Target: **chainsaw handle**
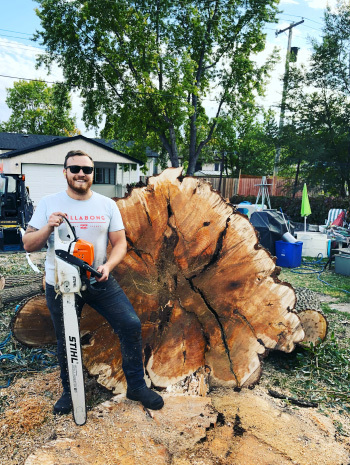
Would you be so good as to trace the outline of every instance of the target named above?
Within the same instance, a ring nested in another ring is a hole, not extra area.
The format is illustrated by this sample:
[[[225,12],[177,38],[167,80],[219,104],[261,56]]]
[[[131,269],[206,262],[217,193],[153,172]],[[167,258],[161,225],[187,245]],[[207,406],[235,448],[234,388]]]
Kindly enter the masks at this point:
[[[95,269],[88,265],[86,266],[86,270],[90,272],[91,274],[92,275],[96,277],[100,278],[104,275]]]
[[[62,259],[63,260],[84,270],[89,272],[94,276],[100,278],[102,277],[102,273],[91,267],[89,264],[77,257],[64,250],[60,249],[56,249],[55,251],[56,255]]]

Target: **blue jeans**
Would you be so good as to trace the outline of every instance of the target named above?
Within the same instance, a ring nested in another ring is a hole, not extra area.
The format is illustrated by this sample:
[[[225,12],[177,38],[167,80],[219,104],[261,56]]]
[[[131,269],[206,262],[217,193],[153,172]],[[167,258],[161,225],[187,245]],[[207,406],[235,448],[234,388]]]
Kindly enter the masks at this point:
[[[88,290],[81,292],[82,297],[76,295],[75,297],[77,314],[79,318],[83,307],[86,302],[107,320],[119,338],[122,356],[122,366],[126,379],[128,387],[133,390],[139,389],[145,386],[142,353],[141,323],[129,300],[115,279],[110,275],[107,282],[99,283],[96,282],[93,286],[95,290],[101,289],[100,292],[93,293]],[[54,326],[57,340],[57,352],[58,360],[61,370],[61,379],[64,390],[69,390],[69,382],[67,368],[62,310],[62,300],[61,295],[57,295],[52,285],[46,283],[46,299]]]

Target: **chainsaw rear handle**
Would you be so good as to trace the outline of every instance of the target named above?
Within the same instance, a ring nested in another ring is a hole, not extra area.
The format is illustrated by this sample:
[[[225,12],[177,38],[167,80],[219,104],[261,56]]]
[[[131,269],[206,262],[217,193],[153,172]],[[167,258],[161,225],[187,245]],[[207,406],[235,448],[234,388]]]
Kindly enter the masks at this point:
[[[56,249],[58,250],[55,250],[56,255],[65,261],[80,268],[85,271],[89,271],[93,276],[100,278],[102,277],[102,273],[91,267],[90,265],[79,258],[72,255],[68,252],[64,250],[60,249]]]

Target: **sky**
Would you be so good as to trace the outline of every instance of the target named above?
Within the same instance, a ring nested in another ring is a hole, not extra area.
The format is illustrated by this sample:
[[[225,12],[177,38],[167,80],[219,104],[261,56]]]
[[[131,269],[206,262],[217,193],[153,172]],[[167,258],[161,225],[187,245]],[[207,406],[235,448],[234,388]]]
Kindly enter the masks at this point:
[[[5,102],[6,94],[6,88],[10,88],[17,79],[42,79],[48,82],[62,81],[62,71],[55,66],[49,76],[45,68],[35,69],[36,55],[41,52],[38,46],[30,40],[35,30],[40,29],[40,22],[35,13],[37,3],[32,0],[0,0],[1,11],[0,22],[0,121],[6,121],[10,115],[10,111]],[[265,50],[257,60],[262,62],[276,45],[280,50],[281,60],[274,71],[267,90],[266,96],[260,103],[266,107],[273,106],[276,110],[280,103],[282,94],[282,84],[281,80],[284,70],[285,57],[288,43],[288,31],[276,35],[276,31],[282,30],[289,26],[304,19],[304,23],[293,28],[292,47],[299,47],[298,62],[307,64],[310,56],[310,38],[320,39],[323,21],[324,11],[327,4],[334,9],[337,0],[280,0],[278,22],[266,26],[267,41]],[[82,110],[78,94],[73,94],[72,99],[73,108],[72,113],[77,117],[77,125],[82,134],[92,138],[96,135],[94,130],[87,130],[82,121]],[[209,105],[207,109],[209,114],[215,109]]]

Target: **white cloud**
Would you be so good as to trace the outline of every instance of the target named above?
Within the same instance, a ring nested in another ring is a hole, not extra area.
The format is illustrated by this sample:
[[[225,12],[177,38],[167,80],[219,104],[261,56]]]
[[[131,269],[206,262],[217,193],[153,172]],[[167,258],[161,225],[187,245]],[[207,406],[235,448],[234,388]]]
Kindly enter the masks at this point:
[[[1,72],[0,79],[0,121],[7,121],[11,113],[5,102],[6,94],[6,88],[11,88],[16,80],[23,79],[41,79],[50,82],[61,82],[63,79],[62,71],[57,66],[53,66],[50,74],[43,68],[35,69],[36,59],[42,51],[36,47],[24,45],[23,44],[5,39],[0,39],[0,68]],[[82,117],[82,106],[81,101],[77,95],[73,93],[72,98],[72,114],[76,116],[77,120],[77,126],[83,135],[95,137],[94,131],[86,131],[84,124],[81,119]]]
[[[294,4],[298,5],[299,3],[298,1],[292,0],[280,0],[279,5],[288,4]]]
[[[337,0],[306,0],[307,5],[311,8],[318,9],[324,9],[328,6],[330,7],[332,11],[335,11],[336,9]]]

